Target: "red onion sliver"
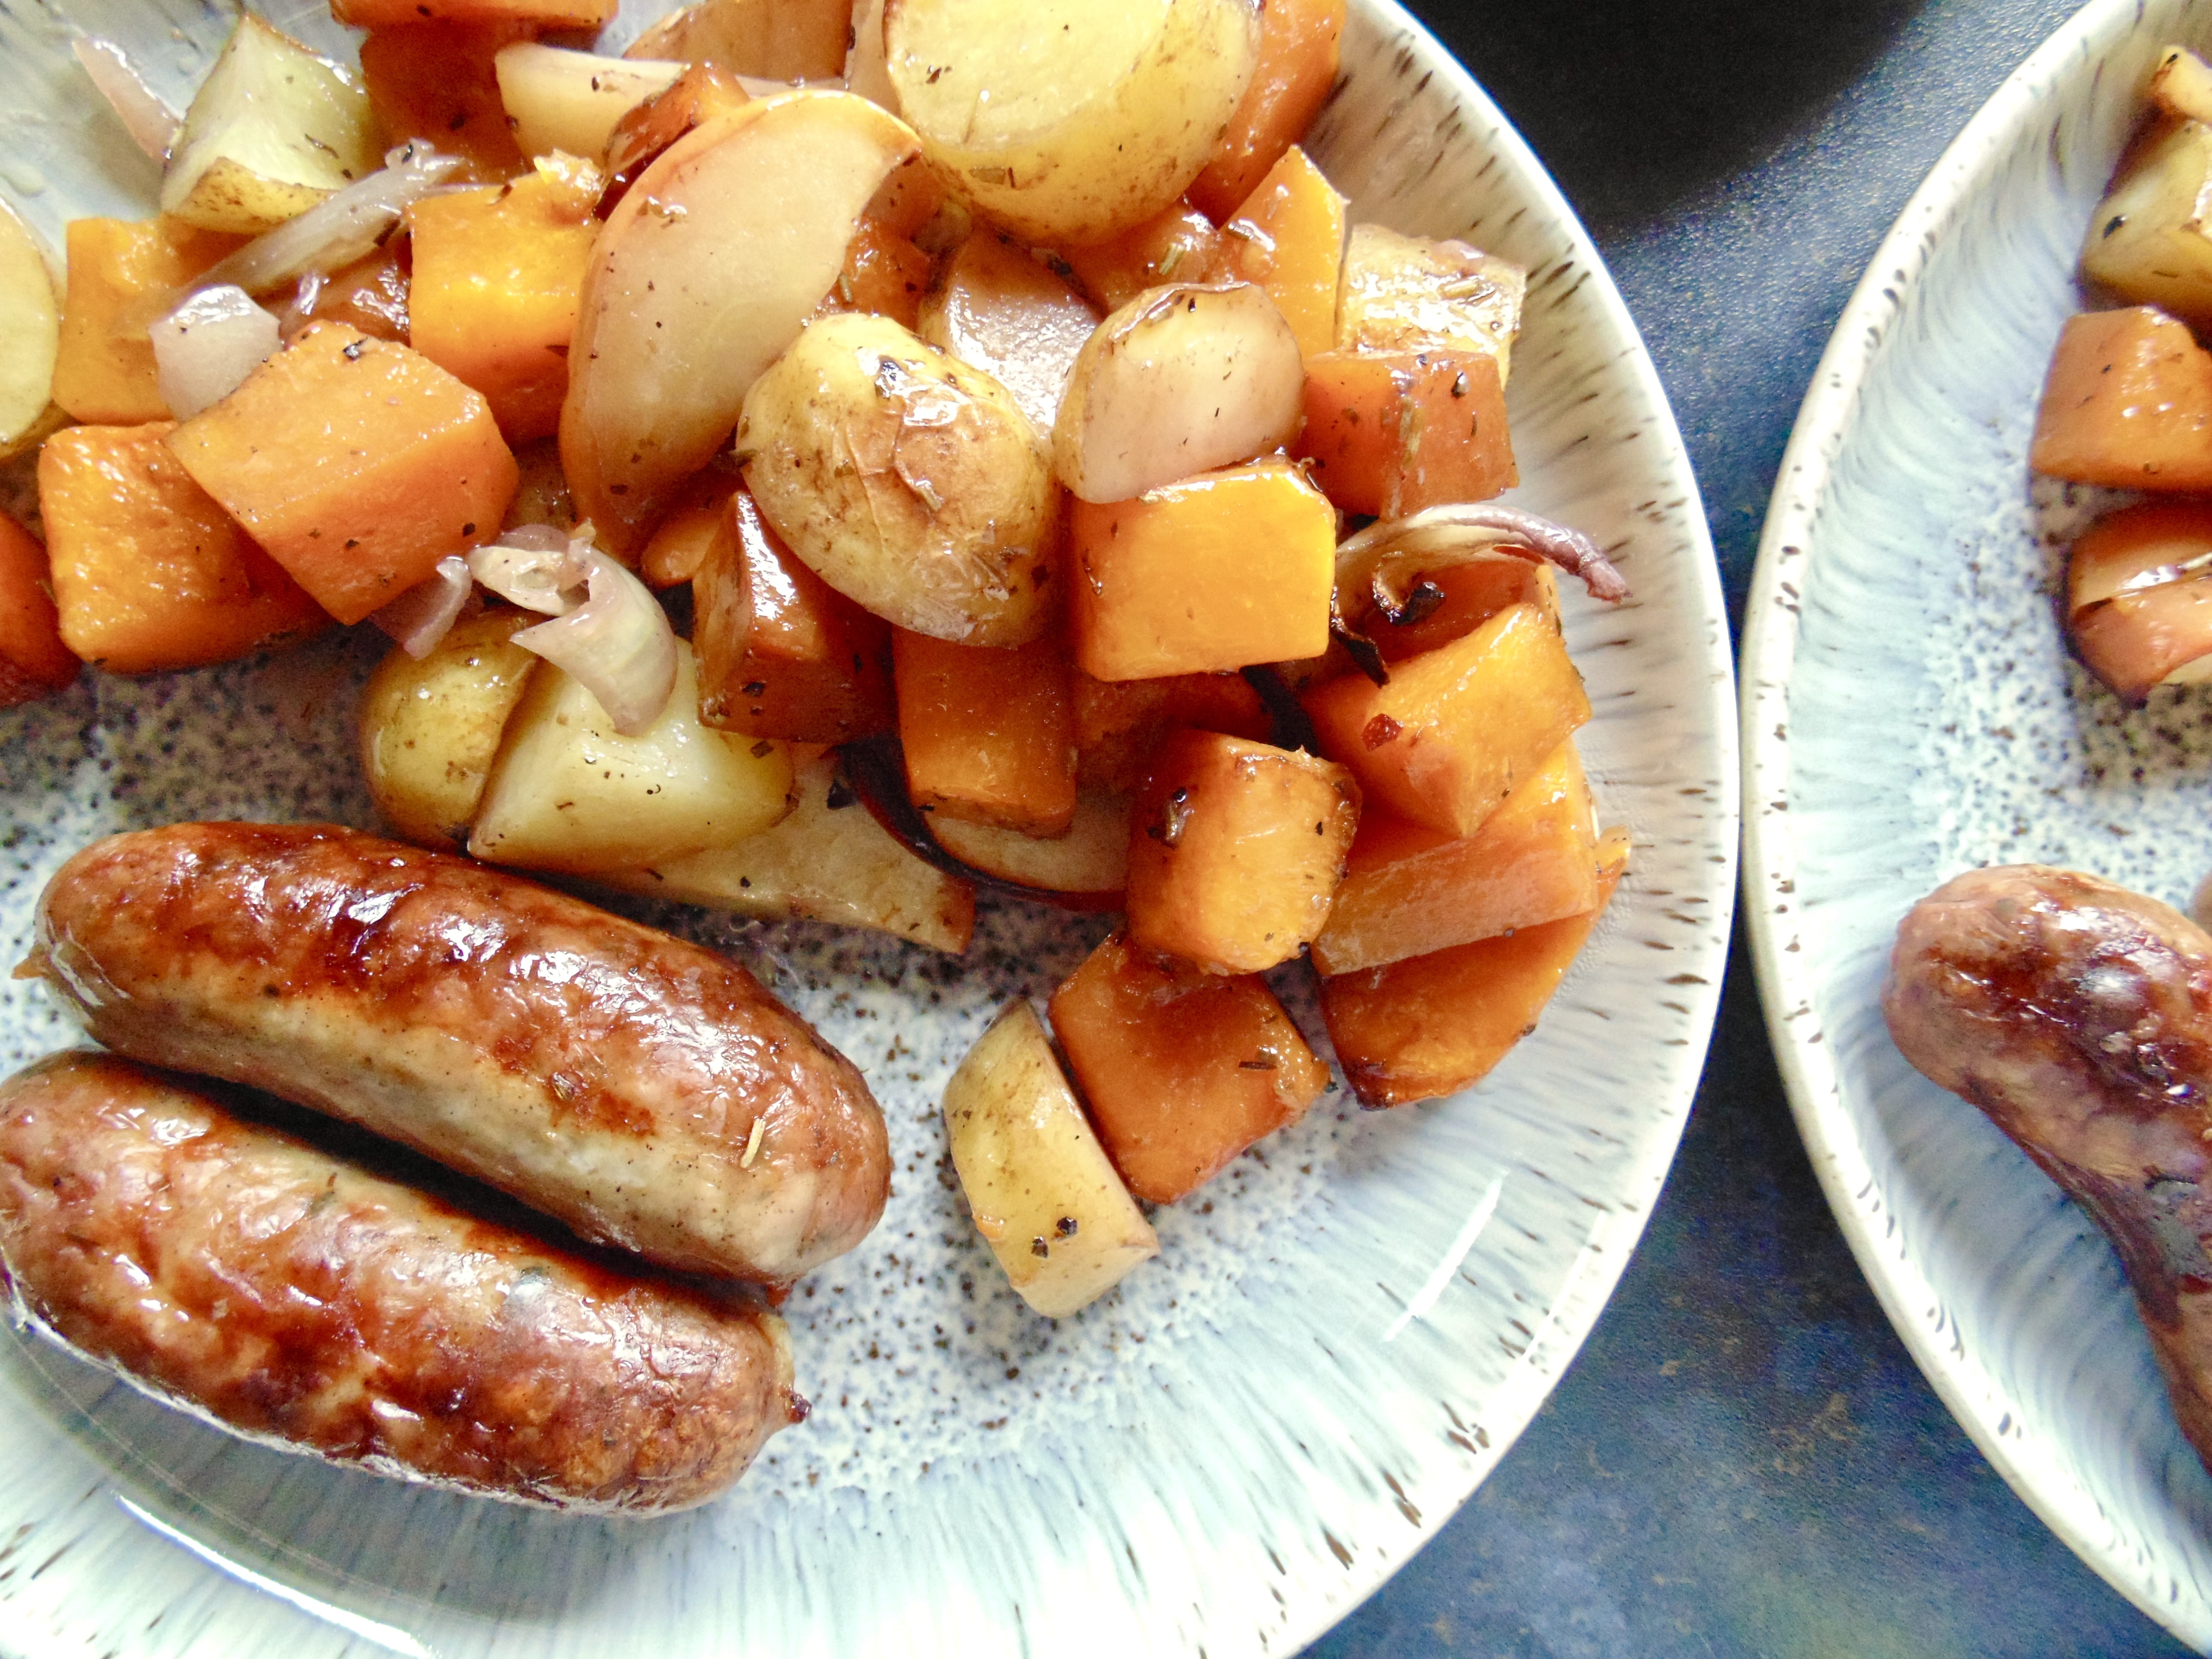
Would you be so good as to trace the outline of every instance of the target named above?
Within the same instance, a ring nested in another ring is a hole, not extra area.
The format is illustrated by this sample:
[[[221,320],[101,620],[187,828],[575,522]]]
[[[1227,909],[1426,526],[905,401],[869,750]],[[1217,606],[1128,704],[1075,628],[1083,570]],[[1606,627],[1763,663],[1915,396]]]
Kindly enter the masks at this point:
[[[661,605],[641,580],[607,555],[594,549],[587,553],[589,599],[566,616],[516,632],[512,641],[562,667],[592,691],[619,734],[635,737],[649,728],[667,708],[678,666],[674,635]]]
[[[158,389],[173,416],[182,422],[229,395],[252,371],[280,349],[280,327],[277,319],[238,287],[227,285],[200,289],[149,329],[157,370]]]
[[[426,656],[441,643],[460,615],[474,587],[466,562],[458,555],[441,558],[431,576],[400,595],[368,618],[417,660]]]
[[[165,161],[181,124],[179,116],[147,85],[118,44],[102,37],[78,33],[70,42],[74,56],[139,147],[155,161]]]

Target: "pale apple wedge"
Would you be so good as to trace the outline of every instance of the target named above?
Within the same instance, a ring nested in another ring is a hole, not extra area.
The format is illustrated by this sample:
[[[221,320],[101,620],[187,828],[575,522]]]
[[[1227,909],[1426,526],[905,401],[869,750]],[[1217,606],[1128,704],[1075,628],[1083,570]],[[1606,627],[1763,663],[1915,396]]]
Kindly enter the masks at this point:
[[[2212,678],[2212,503],[2192,498],[2148,501],[2106,515],[2075,541],[2069,556],[2067,602],[2069,625],[2076,653],[2086,665],[2125,701],[2140,705],[2158,684],[2196,684]]]
[[[48,407],[59,338],[59,308],[52,270],[31,229],[3,203],[0,203],[0,452],[19,442],[38,427]]]
[[[1070,831],[1060,838],[1041,839],[1000,828],[938,817],[932,817],[931,828],[939,845],[954,858],[992,878],[1022,887],[1100,900],[1099,908],[1116,908],[1126,882],[1130,820],[1129,796],[1087,790],[1080,793]]]
[[[561,452],[579,514],[593,520],[604,544],[633,559],[677,485],[706,464],[732,431],[752,381],[791,344],[838,276],[859,216],[891,170],[920,151],[912,131],[867,100],[839,92],[797,91],[759,100],[687,135],[645,170],[606,222],[586,279],[561,422]]]

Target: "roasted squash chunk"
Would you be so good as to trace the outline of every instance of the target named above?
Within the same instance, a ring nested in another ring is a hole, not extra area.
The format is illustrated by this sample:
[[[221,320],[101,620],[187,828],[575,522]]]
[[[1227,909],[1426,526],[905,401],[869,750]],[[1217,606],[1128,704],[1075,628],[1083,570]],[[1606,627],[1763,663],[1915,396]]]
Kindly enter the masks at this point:
[[[2198,346],[2185,325],[2150,307],[2076,314],[2067,321],[2055,349],[2041,397],[2030,454],[2032,469],[2046,476],[2112,487],[2177,490],[2212,490],[2212,355]]]
[[[468,178],[488,184],[499,183],[525,171],[526,162],[508,124],[492,60],[501,46],[533,37],[534,27],[526,22],[457,23],[416,21],[373,30],[359,48],[363,83],[386,148],[417,137],[463,160]]]
[[[1224,227],[1229,275],[1264,287],[1291,326],[1303,355],[1310,361],[1334,346],[1346,240],[1346,203],[1302,149],[1294,144],[1287,149]]]
[[[39,463],[40,494],[61,636],[73,653],[116,672],[136,673],[205,665],[320,630],[331,619],[188,474],[168,447],[171,422],[127,428],[84,426],[65,428],[46,441]]]
[[[1404,817],[1454,836],[1471,836],[1521,782],[1591,716],[1590,706],[1557,626],[1533,605],[1514,605],[1459,641],[1392,667],[1389,684],[1377,687],[1362,675],[1347,675],[1309,690],[1304,701],[1325,752],[1350,768],[1370,796]]]
[[[933,264],[927,254],[908,238],[895,234],[873,217],[863,217],[848,249],[845,263],[821,308],[824,314],[856,312],[887,316],[910,330],[917,325],[922,297],[930,286]]]
[[[518,481],[518,469],[482,396],[418,353],[337,324],[317,323],[251,374],[234,393],[177,428],[167,441],[190,475],[338,621],[356,623],[431,574],[438,561],[496,535]]]
[[[12,518],[0,513],[0,708],[45,697],[74,682],[81,663],[61,639],[46,550]]]
[[[1158,743],[1170,731],[1186,727],[1224,732],[1256,740],[1270,738],[1273,723],[1255,690],[1239,675],[1232,673],[1193,674],[1142,680],[1103,681],[1075,668],[1071,676],[1079,783],[1116,793],[1133,789],[1142,781]]]
[[[1597,904],[1585,913],[1457,947],[1322,981],[1322,1007],[1340,1063],[1359,1101],[1370,1108],[1389,1107],[1457,1092],[1488,1073],[1519,1039],[1530,1033],[1588,938],[1626,863],[1626,835],[1613,831],[1602,846]]]
[[[118,328],[124,311],[149,295],[185,284],[243,244],[243,237],[200,229],[161,216],[143,222],[97,218],[76,219],[66,230],[67,276],[52,395],[54,402],[79,422],[125,425],[167,419],[170,412],[159,391],[152,346],[144,328]]]
[[[1013,648],[964,646],[896,629],[893,642],[898,724],[911,799],[924,811],[1049,838],[1067,833],[1076,805],[1075,756],[1066,659],[1056,642],[1048,639]]]
[[[1107,939],[1049,1000],[1049,1018],[1109,1156],[1134,1194],[1152,1203],[1171,1203],[1203,1184],[1254,1143],[1301,1117],[1326,1085],[1328,1073],[1263,981],[1255,976],[1222,977],[1159,958],[1118,933]]]
[[[1261,32],[1259,61],[1252,78],[1214,154],[1188,193],[1198,209],[1220,221],[1245,200],[1286,148],[1303,136],[1332,90],[1339,67],[1340,37],[1346,21],[1346,0],[1268,0],[1261,11]]]
[[[1358,822],[1360,793],[1347,770],[1312,756],[1218,733],[1185,730],[1170,734],[1162,744],[1133,804],[1127,882],[1129,932],[1140,945],[1182,956],[1217,974],[1255,973],[1295,957],[1322,928]]]
[[[1309,358],[1304,392],[1305,424],[1295,447],[1330,501],[1346,512],[1397,518],[1443,503],[1487,500],[1518,482],[1496,360],[1480,354],[1330,352]]]
[[[1413,584],[1414,601],[1405,608],[1403,621],[1395,622],[1372,608],[1354,611],[1347,619],[1355,629],[1373,641],[1386,663],[1393,664],[1439,648],[1471,633],[1511,604],[1530,604],[1556,627],[1559,612],[1556,575],[1551,565],[1502,555],[1425,574]]]
[[[1228,250],[1212,219],[1179,200],[1151,218],[1102,243],[1066,252],[1064,264],[1103,313],[1115,311],[1145,289],[1172,282],[1184,284],[1209,283],[1221,278]]]

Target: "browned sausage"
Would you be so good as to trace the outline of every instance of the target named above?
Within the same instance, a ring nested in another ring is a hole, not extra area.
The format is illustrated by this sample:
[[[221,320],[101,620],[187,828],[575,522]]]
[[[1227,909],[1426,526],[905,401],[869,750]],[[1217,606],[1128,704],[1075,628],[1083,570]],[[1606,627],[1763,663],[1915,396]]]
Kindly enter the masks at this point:
[[[2092,876],[2031,865],[1977,871],[1954,879],[1917,904],[1900,925],[1882,1006],[1904,1056],[1932,1080],[1981,1109],[2091,1215],[2111,1240],[2130,1277],[2185,1435],[2212,1468],[2212,1265],[2202,1242],[2212,1233],[2212,939],[2178,911]]]
[[[399,1140],[557,1218],[586,1237],[625,1247],[672,1267],[785,1283],[857,1243],[878,1220],[888,1194],[890,1163],[883,1118],[858,1071],[736,965],[717,955],[509,874],[333,826],[190,823],[111,837],[79,853],[58,872],[40,900],[37,949],[23,971],[43,973],[80,1011],[93,1037],[142,1060],[246,1084]]]
[[[221,1425],[376,1472],[429,1480],[514,1501],[639,1512],[688,1508],[726,1488],[773,1432],[801,1417],[782,1322],[745,1291],[722,1301],[687,1287],[617,1274],[507,1227],[476,1218],[233,1113],[178,1080],[110,1055],[59,1054],[0,1085],[0,1256],[15,1293],[38,1320],[80,1352]]]

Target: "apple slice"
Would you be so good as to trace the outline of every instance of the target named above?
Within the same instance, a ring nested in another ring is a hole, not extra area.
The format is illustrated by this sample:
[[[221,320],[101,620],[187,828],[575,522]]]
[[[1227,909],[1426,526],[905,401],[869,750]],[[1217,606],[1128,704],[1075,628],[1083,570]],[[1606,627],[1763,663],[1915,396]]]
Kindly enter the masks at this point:
[[[1001,828],[932,815],[931,828],[939,845],[962,863],[1016,887],[1070,895],[1097,901],[1094,908],[1118,908],[1126,881],[1130,819],[1129,795],[1088,790],[1079,793],[1070,831],[1060,836],[1045,840]]]
[[[754,380],[793,343],[837,278],[861,212],[892,169],[920,152],[919,139],[901,122],[866,100],[841,92],[796,91],[758,100],[686,135],[642,173],[606,222],[586,279],[561,424],[561,452],[580,517],[590,517],[613,550],[633,558],[678,486],[729,438]]]
[[[2125,701],[2138,705],[2160,684],[2195,684],[2212,678],[2212,503],[2197,499],[2148,501],[2105,516],[2077,539],[2069,555],[2067,614],[2075,650],[2085,665]]]
[[[51,267],[29,228],[3,203],[0,203],[0,452],[7,451],[37,427],[48,407],[59,340],[59,309]]]

